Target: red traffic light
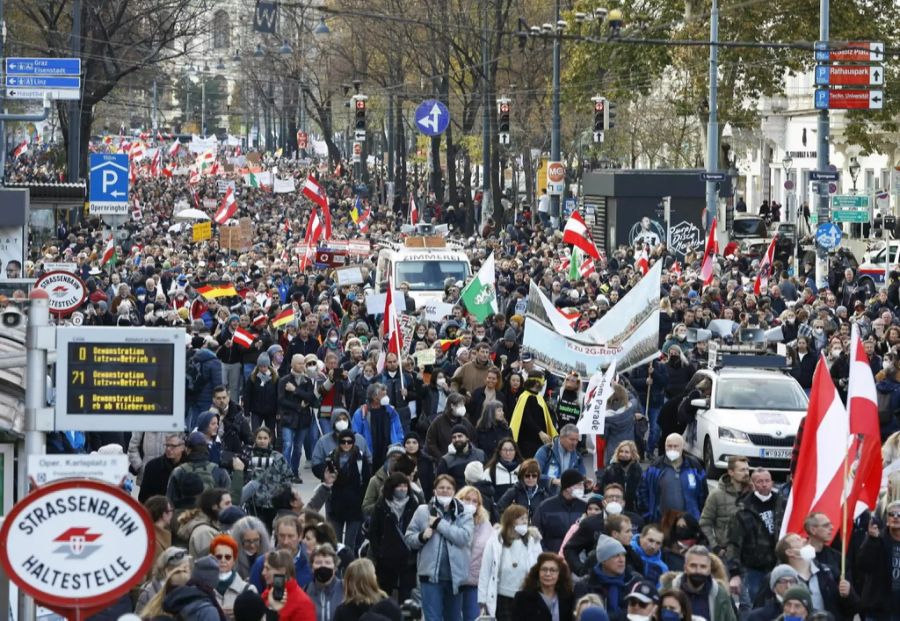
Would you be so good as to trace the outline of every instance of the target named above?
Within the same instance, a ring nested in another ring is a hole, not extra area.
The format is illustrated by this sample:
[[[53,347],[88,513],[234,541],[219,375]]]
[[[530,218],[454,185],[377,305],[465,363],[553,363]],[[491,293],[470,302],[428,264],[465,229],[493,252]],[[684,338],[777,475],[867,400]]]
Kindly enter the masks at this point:
[[[503,113],[508,113],[510,108],[508,103],[501,103],[500,106],[500,112]]]
[[[594,104],[594,108],[595,112],[603,112],[604,110],[604,102],[602,101],[596,101]]]
[[[366,101],[361,99],[357,100],[356,101],[356,109],[359,110],[365,110],[366,106]]]

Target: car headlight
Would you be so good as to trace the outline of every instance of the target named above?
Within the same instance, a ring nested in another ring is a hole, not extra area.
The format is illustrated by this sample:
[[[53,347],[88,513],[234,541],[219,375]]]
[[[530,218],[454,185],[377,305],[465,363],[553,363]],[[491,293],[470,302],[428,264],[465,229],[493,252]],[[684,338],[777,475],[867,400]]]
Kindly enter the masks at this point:
[[[724,427],[720,427],[718,433],[719,439],[736,443],[750,443],[749,436],[744,432]]]

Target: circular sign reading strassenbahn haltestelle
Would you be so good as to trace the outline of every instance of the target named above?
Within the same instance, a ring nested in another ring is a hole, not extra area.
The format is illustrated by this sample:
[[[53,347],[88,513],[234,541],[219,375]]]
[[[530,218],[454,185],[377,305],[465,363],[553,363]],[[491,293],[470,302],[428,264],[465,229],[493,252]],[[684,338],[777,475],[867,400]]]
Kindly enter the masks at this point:
[[[144,578],[152,562],[154,532],[150,517],[142,506],[120,489],[102,482],[86,480],[64,480],[38,488],[15,505],[0,527],[0,563],[9,577],[24,591],[40,602],[53,608],[90,609],[115,601]]]
[[[78,309],[87,297],[87,290],[84,281],[74,273],[60,270],[46,273],[37,280],[34,286],[48,292],[50,312],[59,315],[66,315]]]

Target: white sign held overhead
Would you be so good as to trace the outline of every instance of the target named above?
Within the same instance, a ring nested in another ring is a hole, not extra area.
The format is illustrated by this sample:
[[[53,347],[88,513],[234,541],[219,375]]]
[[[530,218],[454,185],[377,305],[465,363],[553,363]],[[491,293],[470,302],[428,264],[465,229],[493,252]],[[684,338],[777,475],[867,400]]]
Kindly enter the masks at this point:
[[[577,425],[580,433],[590,435],[603,434],[605,429],[606,405],[613,392],[612,386],[616,372],[616,363],[614,359],[605,372],[599,371],[592,376],[587,389],[587,395],[590,400],[588,407],[583,411]]]

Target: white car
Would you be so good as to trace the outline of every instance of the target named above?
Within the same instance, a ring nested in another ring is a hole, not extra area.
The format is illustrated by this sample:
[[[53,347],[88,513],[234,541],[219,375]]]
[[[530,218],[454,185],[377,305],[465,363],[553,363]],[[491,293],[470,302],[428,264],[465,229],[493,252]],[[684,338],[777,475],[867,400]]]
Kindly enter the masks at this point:
[[[690,403],[698,408],[696,418],[685,431],[685,451],[702,460],[710,476],[726,468],[728,457],[734,455],[747,457],[751,468],[764,467],[773,471],[788,471],[797,428],[806,413],[808,398],[794,377],[773,369],[725,367],[717,370],[700,369],[687,386],[690,391],[705,379],[712,384],[710,399],[695,399]]]

